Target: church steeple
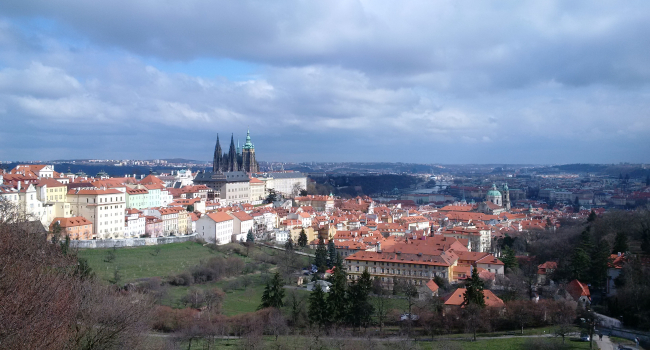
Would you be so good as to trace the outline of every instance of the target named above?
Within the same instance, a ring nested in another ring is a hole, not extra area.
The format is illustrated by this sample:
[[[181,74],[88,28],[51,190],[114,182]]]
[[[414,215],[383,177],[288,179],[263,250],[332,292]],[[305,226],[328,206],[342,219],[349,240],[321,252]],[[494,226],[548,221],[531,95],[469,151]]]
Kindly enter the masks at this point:
[[[215,148],[213,159],[213,173],[216,173],[221,172],[222,156],[223,158],[222,150],[220,145],[219,138],[218,134],[217,133],[217,138]]]
[[[239,171],[238,166],[236,149],[234,141],[234,134],[232,134],[231,137],[231,141],[228,156],[228,171]]]

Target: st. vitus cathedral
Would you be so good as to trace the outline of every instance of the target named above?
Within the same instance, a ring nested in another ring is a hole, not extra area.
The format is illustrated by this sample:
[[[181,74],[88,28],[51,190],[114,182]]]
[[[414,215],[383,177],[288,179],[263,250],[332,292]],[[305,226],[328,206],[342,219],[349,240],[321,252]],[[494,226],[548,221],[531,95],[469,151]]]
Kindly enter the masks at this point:
[[[239,171],[243,171],[247,173],[255,173],[259,171],[259,166],[255,158],[255,151],[254,146],[251,142],[250,131],[248,131],[245,143],[241,151],[239,147],[235,147],[234,136],[231,136],[231,141],[228,153],[223,153],[220,144],[218,134],[215,148],[213,162],[213,173],[221,173]]]

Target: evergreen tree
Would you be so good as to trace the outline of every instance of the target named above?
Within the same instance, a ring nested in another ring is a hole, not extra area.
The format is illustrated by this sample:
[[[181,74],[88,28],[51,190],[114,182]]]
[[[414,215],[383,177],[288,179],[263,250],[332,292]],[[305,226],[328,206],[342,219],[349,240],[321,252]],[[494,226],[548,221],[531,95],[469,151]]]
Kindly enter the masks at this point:
[[[343,260],[340,254],[337,253],[336,258],[334,265],[336,268],[340,268],[344,270],[345,272],[345,267],[343,263]]]
[[[472,267],[472,274],[470,279],[466,283],[466,291],[464,295],[464,301],[465,305],[474,304],[481,307],[485,307],[484,292],[483,294],[484,286],[484,282],[480,279],[477,267]]]
[[[345,271],[337,266],[334,270],[333,274],[330,278],[331,284],[329,294],[328,292],[327,302],[331,319],[335,324],[340,324],[345,321],[347,314],[347,296],[346,294],[347,278]]]
[[[308,241],[307,240],[307,236],[304,230],[304,228],[302,228],[298,239],[298,245],[302,248],[303,248],[307,245]]]
[[[336,248],[333,240],[331,239],[330,239],[327,246],[328,254],[328,266],[330,267],[334,266],[334,264],[336,261],[337,254],[336,252]]]
[[[587,221],[590,223],[594,222],[596,220],[597,216],[597,215],[593,209],[592,209],[588,217]]]
[[[248,233],[247,234],[246,242],[249,243],[253,243],[254,241],[254,236],[252,230],[253,229],[249,229]]]
[[[308,317],[310,324],[319,326],[319,328],[326,325],[329,319],[327,303],[325,297],[325,293],[321,288],[320,284],[316,283],[312,292],[310,293],[309,300]]]
[[[319,272],[324,272],[327,262],[327,250],[325,245],[324,240],[320,239],[315,253],[315,264],[318,269],[319,269]]]
[[[56,221],[52,227],[51,232],[51,239],[52,243],[56,243],[56,241],[60,239],[60,237],[62,229],[58,221]]]
[[[274,189],[270,189],[269,188],[267,197],[265,200],[266,203],[273,203],[277,201],[277,194]]]
[[[365,269],[360,278],[353,283],[349,288],[348,300],[349,304],[348,311],[348,322],[354,327],[367,326],[371,319],[371,317],[374,312],[374,307],[369,301],[369,295],[372,285],[370,274]]]
[[[501,259],[504,264],[504,269],[513,269],[519,266],[518,265],[515,250],[508,246],[503,247],[503,254]]]
[[[589,233],[589,228],[586,228],[586,229],[582,231],[579,237],[579,247],[583,249],[585,252],[589,252],[593,249],[592,236],[590,232]]]
[[[571,258],[571,267],[572,277],[579,280],[584,280],[586,279],[590,269],[591,261],[589,253],[581,247],[574,248]]]
[[[608,266],[610,262],[610,250],[609,245],[607,241],[602,239],[597,242],[592,252],[591,259],[591,267],[590,276],[591,284],[596,288],[604,288],[607,278]]]
[[[289,235],[289,236],[286,243],[285,242],[285,246],[284,246],[287,251],[291,251],[294,250],[294,246],[293,241],[291,237],[291,235]]]
[[[650,235],[647,233],[643,233],[642,237],[641,248],[644,253],[649,254],[650,254]]]
[[[189,213],[193,213],[194,211],[194,205],[191,204],[186,207],[186,211]]]
[[[616,254],[619,252],[623,253],[629,250],[627,235],[623,232],[617,232],[615,237],[614,244],[612,250],[612,254]]]
[[[271,307],[276,308],[280,308],[284,306],[284,302],[283,301],[285,293],[283,286],[284,284],[278,272],[277,271],[271,281],[266,284],[265,289],[262,296],[261,303],[258,309],[261,309]]]

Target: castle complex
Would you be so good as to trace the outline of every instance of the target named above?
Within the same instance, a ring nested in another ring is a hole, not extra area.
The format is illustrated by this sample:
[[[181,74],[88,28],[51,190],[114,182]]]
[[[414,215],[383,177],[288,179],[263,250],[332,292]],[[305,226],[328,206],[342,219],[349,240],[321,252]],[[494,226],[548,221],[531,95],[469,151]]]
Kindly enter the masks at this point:
[[[250,137],[250,131],[248,131],[245,143],[241,151],[239,147],[235,147],[234,136],[231,136],[231,141],[228,153],[223,153],[220,144],[218,134],[215,147],[213,161],[213,173],[219,173],[241,171],[248,173],[255,173],[259,171],[259,166],[255,158],[255,149]]]

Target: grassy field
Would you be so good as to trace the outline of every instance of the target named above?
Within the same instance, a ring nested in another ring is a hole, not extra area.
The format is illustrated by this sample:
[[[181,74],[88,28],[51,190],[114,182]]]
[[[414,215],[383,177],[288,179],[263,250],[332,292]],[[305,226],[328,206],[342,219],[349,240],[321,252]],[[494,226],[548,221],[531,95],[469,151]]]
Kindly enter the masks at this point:
[[[222,306],[222,314],[230,316],[248,312],[255,312],[260,303],[262,295],[265,285],[262,283],[261,276],[258,274],[251,276],[252,283],[248,286],[230,290],[226,287],[230,281],[236,280],[233,278],[226,279],[218,282],[193,285],[195,287],[207,290],[217,287],[227,290]],[[191,287],[177,286],[170,286],[168,290],[167,295],[161,302],[162,305],[166,305],[175,308],[184,308],[181,299],[188,291]]]
[[[269,348],[292,349],[299,349],[316,348],[326,350],[331,350],[343,348],[358,349],[366,348],[371,349],[415,349],[426,350],[449,349],[478,350],[523,350],[531,348],[531,345],[542,343],[555,346],[561,345],[561,339],[553,338],[501,338],[486,340],[479,340],[475,342],[467,341],[460,341],[438,340],[424,342],[400,341],[390,341],[378,339],[368,340],[354,340],[321,338],[317,342],[314,338],[299,336],[283,336],[277,341],[272,337],[264,337],[261,341]],[[244,340],[218,340],[210,349],[235,349],[240,348]],[[570,350],[576,350],[589,349],[589,343],[575,340],[577,339],[567,340],[563,349]],[[202,342],[195,342],[191,349],[199,350],[204,348]],[[188,348],[186,344],[181,348]],[[345,342],[349,346],[342,346]]]
[[[195,242],[185,242],[154,246],[135,247],[111,249],[89,249],[79,250],[78,255],[87,259],[90,266],[101,280],[108,281],[114,277],[114,271],[118,269],[123,282],[128,282],[147,277],[165,277],[178,273],[200,263],[198,262],[222,254]],[[107,257],[112,253],[116,258],[111,262],[107,262]]]

